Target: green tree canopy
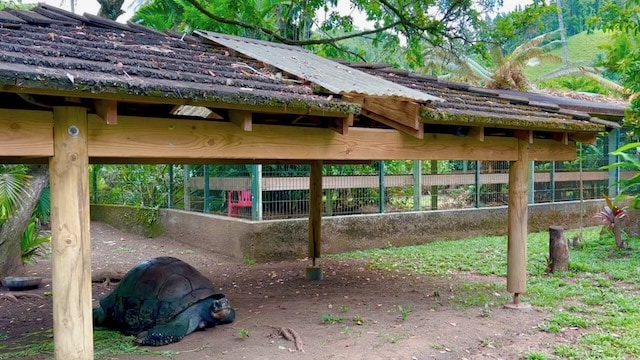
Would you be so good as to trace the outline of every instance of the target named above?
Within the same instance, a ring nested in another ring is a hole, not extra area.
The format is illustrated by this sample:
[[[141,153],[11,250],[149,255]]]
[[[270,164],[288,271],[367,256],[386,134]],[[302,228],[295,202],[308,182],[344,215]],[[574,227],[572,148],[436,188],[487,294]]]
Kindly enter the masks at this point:
[[[376,47],[394,52],[400,49],[399,43],[407,43],[402,47],[406,61],[411,66],[420,66],[425,47],[469,47],[483,49],[482,42],[478,35],[485,23],[480,14],[496,7],[502,0],[421,0],[350,0],[350,8],[365,14],[371,28],[367,30],[356,28],[352,16],[338,13],[335,9],[338,0],[304,0],[300,1],[270,0],[221,0],[215,1],[193,0],[152,0],[139,8],[132,20],[162,30],[171,29],[179,31],[188,31],[194,28],[308,47],[321,54],[364,60],[364,54],[344,44],[344,40],[364,37]]]

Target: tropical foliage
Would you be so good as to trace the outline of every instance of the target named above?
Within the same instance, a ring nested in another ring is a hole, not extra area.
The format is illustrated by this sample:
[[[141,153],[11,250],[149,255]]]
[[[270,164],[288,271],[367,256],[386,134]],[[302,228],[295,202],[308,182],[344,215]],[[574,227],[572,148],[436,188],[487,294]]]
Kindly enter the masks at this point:
[[[614,40],[607,48],[607,57],[603,64],[618,75],[624,86],[633,94],[630,111],[625,118],[625,124],[636,138],[640,138],[640,99],[637,95],[640,91],[640,49],[640,0],[628,0],[623,2],[611,1],[601,8],[596,17],[592,18],[590,23],[614,34]]]
[[[28,173],[30,167],[23,165],[0,165],[0,228],[15,213],[18,202],[25,201],[23,197],[25,187],[28,186],[28,180],[32,177]],[[40,255],[43,247],[41,246],[51,241],[51,237],[47,235],[43,235],[40,230],[41,224],[48,223],[50,211],[50,197],[48,188],[41,193],[36,204],[31,218],[22,234],[18,234],[21,246],[22,257],[22,261],[26,263],[31,262],[36,255]]]

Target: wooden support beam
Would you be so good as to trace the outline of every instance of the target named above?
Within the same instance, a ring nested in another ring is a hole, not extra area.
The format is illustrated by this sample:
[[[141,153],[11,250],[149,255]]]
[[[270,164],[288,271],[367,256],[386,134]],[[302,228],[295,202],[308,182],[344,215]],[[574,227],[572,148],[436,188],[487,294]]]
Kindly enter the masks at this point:
[[[362,106],[363,109],[381,116],[411,129],[418,130],[420,125],[419,116],[420,105],[415,102],[393,97],[365,97]]]
[[[316,160],[311,163],[310,179],[309,212],[309,257],[312,258],[314,268],[316,265],[316,258],[321,257],[321,246],[322,242],[321,235],[322,199],[322,172],[323,162],[320,160]]]
[[[420,123],[417,129],[412,128],[399,123],[386,117],[372,112],[365,109],[363,109],[361,114],[388,126],[404,133],[412,136],[418,139],[424,139],[424,124]]]
[[[562,144],[567,145],[569,142],[569,137],[567,132],[556,132],[552,133],[552,139],[555,141],[561,142]]]
[[[528,226],[527,228],[528,214],[527,194],[528,188],[528,181],[530,161],[528,154],[529,144],[521,139],[518,143],[519,155],[518,160],[510,162],[509,175],[508,225],[507,283],[507,290],[514,294],[514,299],[518,299],[518,295],[526,292],[527,244]]]
[[[350,114],[348,117],[344,118],[335,118],[329,127],[332,130],[342,135],[348,135],[348,130],[353,124],[354,119],[354,115]]]
[[[78,107],[55,107],[54,112],[54,138],[55,154],[50,160],[51,215],[52,241],[52,278],[54,353],[55,359],[79,359],[88,360],[93,358],[92,300],[89,219],[88,155],[87,140],[88,131],[86,109]]]
[[[526,141],[527,143],[532,144],[533,142],[533,131],[531,130],[514,130],[514,137],[520,140]]]
[[[96,116],[89,115],[89,154],[92,159],[99,158],[148,159],[148,163],[157,163],[158,158],[167,163],[196,163],[205,159],[250,159],[256,163],[262,160],[288,160],[293,161],[318,159],[348,161],[404,159],[402,160],[477,160],[517,160],[517,139],[485,136],[484,142],[464,137],[442,134],[429,134],[422,140],[392,130],[374,129],[351,127],[348,136],[341,136],[326,128],[315,128],[253,124],[253,132],[243,132],[231,123],[199,120],[129,117],[120,115],[117,127],[106,125]],[[575,145],[566,146],[552,140],[537,139],[531,147],[532,160],[544,161],[551,160],[571,160],[575,158]]]
[[[113,125],[117,124],[118,120],[117,107],[117,101],[113,100],[95,100],[95,106],[96,114],[101,118],[109,125]]]
[[[49,111],[16,110],[10,109],[0,109],[0,157],[48,157],[53,156],[53,113]]]
[[[234,110],[229,110],[228,113],[230,122],[232,123],[244,131],[252,131],[252,112],[248,111]]]
[[[484,129],[484,127],[471,127],[469,130],[468,136],[482,142],[485,138]]]

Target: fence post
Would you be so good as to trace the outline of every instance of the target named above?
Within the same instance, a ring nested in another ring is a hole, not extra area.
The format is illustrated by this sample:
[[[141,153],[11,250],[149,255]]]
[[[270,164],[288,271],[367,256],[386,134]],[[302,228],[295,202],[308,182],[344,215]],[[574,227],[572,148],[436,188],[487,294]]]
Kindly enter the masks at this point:
[[[535,202],[535,161],[530,161],[529,168],[528,190],[528,204],[534,204]]]
[[[475,174],[475,205],[476,209],[481,207],[480,201],[480,197],[481,191],[480,193],[481,187],[480,176],[480,172],[481,162],[477,160],[476,159]]]
[[[620,179],[620,168],[617,167],[608,169],[608,195],[610,198],[614,198],[618,195],[619,191],[619,186],[618,182]],[[609,154],[608,159],[608,164],[610,165],[618,161],[618,157],[610,154],[614,151],[620,146],[620,129],[613,129],[608,135],[608,150]]]
[[[97,172],[98,170],[100,165],[92,165],[92,187],[93,203],[96,204],[97,202]]]
[[[263,216],[262,211],[262,164],[252,164],[251,167],[251,181],[252,203],[252,221],[261,221]]]
[[[203,178],[204,182],[203,187],[203,202],[204,200],[203,208],[203,212],[205,213],[209,213],[210,209],[209,208],[210,186],[209,165],[204,165],[203,168]]]
[[[550,199],[552,203],[555,203],[556,198],[555,183],[556,162],[557,161],[551,161],[550,180],[550,189],[551,193],[550,195]]]
[[[437,210],[438,206],[438,196],[437,185],[432,185],[430,191],[431,189],[431,209],[433,210]],[[431,164],[431,169],[430,173],[433,174],[437,174],[438,161],[436,160],[432,160],[430,166]]]
[[[384,176],[385,168],[384,161],[380,159],[379,164],[379,198],[380,196],[379,203],[379,212],[384,214],[385,210],[385,197],[386,199],[385,191],[385,187]]]
[[[184,210],[189,211],[191,211],[190,195],[189,180],[190,174],[189,165],[185,164],[183,167],[184,191],[183,198],[184,196]]]
[[[415,211],[420,211],[422,206],[421,207],[422,193],[422,161],[418,160],[413,160],[413,174],[414,196],[414,200],[413,207]]]
[[[173,199],[174,195],[174,165],[169,163],[168,168],[168,175],[169,179],[168,190],[168,203],[167,205],[169,209],[173,208],[173,203],[174,203]]]

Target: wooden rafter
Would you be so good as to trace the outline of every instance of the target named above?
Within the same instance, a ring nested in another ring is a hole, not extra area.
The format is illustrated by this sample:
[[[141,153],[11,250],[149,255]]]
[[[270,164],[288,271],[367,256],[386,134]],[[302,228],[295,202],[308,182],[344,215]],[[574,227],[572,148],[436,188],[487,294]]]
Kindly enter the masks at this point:
[[[420,139],[424,137],[424,126],[419,120],[420,106],[418,103],[395,97],[384,97],[365,96],[358,94],[349,94],[344,96],[344,99],[358,104],[362,107],[361,114],[385,125]]]
[[[228,113],[230,122],[232,123],[244,131],[252,131],[252,113],[249,111],[233,110],[229,110]]]
[[[118,117],[117,110],[117,101],[113,100],[95,100],[95,106],[96,114],[104,120],[107,124],[112,125],[117,124]]]

